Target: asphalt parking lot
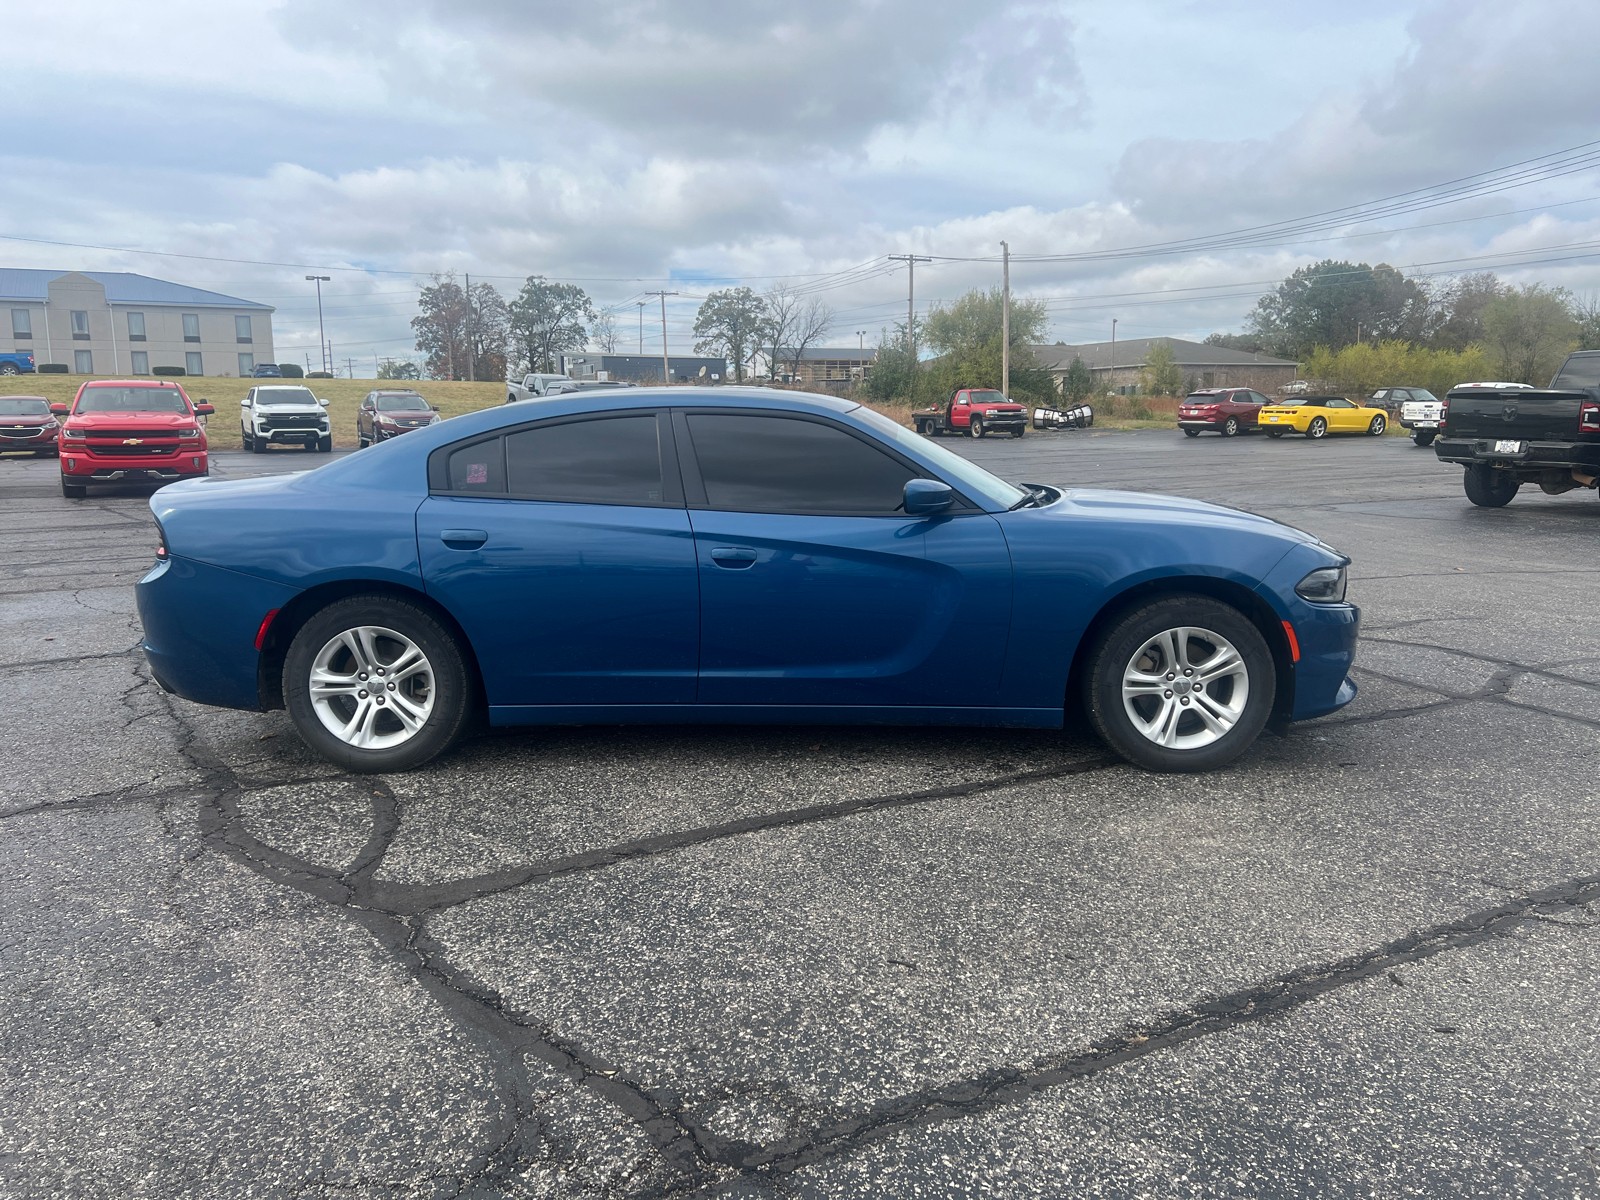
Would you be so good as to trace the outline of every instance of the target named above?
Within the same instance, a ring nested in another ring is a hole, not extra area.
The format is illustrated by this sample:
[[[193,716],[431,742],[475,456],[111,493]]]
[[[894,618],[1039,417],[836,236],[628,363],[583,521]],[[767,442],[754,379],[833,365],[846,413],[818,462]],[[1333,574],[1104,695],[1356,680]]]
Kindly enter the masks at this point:
[[[307,753],[284,715],[209,710],[163,695],[144,670],[131,586],[153,560],[146,491],[129,487],[64,501],[51,462],[0,460],[0,509],[7,524],[0,646],[7,751],[0,796],[0,1197],[1192,1197],[1600,1196],[1600,653],[1592,639],[1600,500],[1525,491],[1502,511],[1471,508],[1454,469],[1402,439],[1235,439],[1089,431],[948,444],[1011,479],[1198,496],[1282,518],[1353,555],[1351,597],[1365,610],[1356,702],[1205,777],[1156,777],[1113,762],[1086,732],[608,727],[490,733],[412,775],[350,777]],[[223,453],[217,474],[320,465],[326,457]]]

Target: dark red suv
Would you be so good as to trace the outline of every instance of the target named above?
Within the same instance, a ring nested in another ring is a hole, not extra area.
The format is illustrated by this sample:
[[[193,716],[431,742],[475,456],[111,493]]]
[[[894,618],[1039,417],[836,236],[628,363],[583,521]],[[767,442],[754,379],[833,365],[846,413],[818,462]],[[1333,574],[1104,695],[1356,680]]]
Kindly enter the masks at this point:
[[[1252,390],[1240,388],[1214,388],[1200,390],[1187,396],[1181,404],[1178,413],[1178,425],[1188,437],[1197,437],[1201,431],[1215,431],[1226,437],[1233,437],[1244,431],[1257,429],[1259,410],[1269,402],[1266,396]]]

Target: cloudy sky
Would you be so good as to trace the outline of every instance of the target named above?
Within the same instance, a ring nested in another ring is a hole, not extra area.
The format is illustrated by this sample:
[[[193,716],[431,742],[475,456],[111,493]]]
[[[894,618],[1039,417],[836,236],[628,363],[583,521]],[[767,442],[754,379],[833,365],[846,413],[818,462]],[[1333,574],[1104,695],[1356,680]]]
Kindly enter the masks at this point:
[[[917,269],[918,308],[999,279],[999,241],[1011,243],[1015,291],[1048,299],[1056,340],[1128,337],[1238,329],[1259,294],[1297,266],[1326,256],[1392,263],[1419,274],[1495,268],[1505,277],[1600,290],[1600,168],[1575,159],[1558,174],[1539,164],[1448,204],[1426,191],[1399,206],[1162,253],[1105,254],[1300,219],[1519,164],[1600,138],[1600,79],[1571,49],[1600,43],[1600,6],[1569,0],[1354,0],[976,4],[964,0],[563,2],[514,0],[167,0],[151,6],[78,0],[68,30],[58,9],[36,4],[8,11],[8,43],[29,48],[0,73],[8,130],[0,160],[0,266],[136,271],[275,304],[279,358],[315,354],[315,300],[302,276],[324,267],[329,339],[367,375],[375,357],[408,354],[417,283],[433,271],[469,272],[512,293],[528,273],[577,282],[616,313],[630,348],[643,292],[672,289],[670,348],[687,352],[696,296],[733,283],[811,287],[836,309],[835,344],[867,339],[905,312],[906,274],[886,254],[936,255]],[[660,350],[659,315],[643,344]]]

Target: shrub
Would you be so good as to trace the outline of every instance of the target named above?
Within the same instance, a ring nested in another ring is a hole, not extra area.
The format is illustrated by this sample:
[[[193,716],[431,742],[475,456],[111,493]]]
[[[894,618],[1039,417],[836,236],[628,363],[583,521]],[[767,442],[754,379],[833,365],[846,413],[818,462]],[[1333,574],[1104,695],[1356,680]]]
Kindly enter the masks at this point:
[[[186,376],[187,373],[185,368],[172,366],[156,366],[151,370],[152,375],[158,376],[181,377]]]
[[[332,372],[320,371],[315,371],[304,375],[303,378],[318,379],[333,379]]]
[[[68,374],[68,365],[60,363],[47,363],[39,364],[36,369],[39,373],[62,374]]]
[[[286,378],[304,378],[304,371],[302,367],[296,364],[290,363],[283,363],[278,365],[283,377]]]

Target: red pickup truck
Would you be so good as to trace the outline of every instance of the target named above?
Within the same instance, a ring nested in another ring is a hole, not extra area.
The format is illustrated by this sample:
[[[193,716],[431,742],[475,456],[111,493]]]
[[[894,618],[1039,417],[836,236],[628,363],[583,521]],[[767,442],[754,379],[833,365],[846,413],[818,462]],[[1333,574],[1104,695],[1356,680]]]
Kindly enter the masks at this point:
[[[87,484],[126,481],[166,482],[208,474],[207,438],[198,418],[215,411],[207,402],[192,403],[180,386],[170,381],[134,380],[95,380],[82,385],[71,405],[51,404],[51,412],[64,416],[59,447],[63,496],[75,499],[84,498]]]
[[[946,433],[963,434],[980,439],[991,432],[1009,432],[1015,437],[1023,437],[1027,424],[1027,411],[1024,406],[1008,400],[1000,391],[992,389],[958,389],[951,394],[944,407],[919,410],[912,414],[918,434],[931,437]]]

